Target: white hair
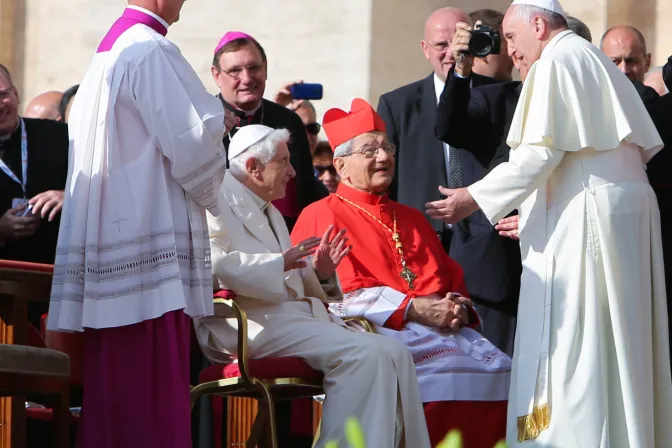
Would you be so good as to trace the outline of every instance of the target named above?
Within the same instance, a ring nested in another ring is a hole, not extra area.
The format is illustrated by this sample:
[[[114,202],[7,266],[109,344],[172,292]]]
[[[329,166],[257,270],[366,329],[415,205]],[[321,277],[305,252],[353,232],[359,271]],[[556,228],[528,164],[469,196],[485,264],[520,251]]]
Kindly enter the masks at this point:
[[[515,5],[514,14],[515,16],[524,20],[529,23],[533,22],[534,17],[539,16],[550,25],[551,29],[567,28],[568,26],[567,20],[562,15],[543,8],[524,4]]]
[[[336,147],[334,151],[334,157],[343,157],[348,155],[353,152],[354,146],[354,138],[353,138],[337,146]]]
[[[246,163],[249,159],[254,158],[258,160],[261,164],[265,164],[274,158],[277,152],[278,145],[281,143],[288,143],[291,135],[287,129],[276,129],[263,139],[250,146],[246,151],[229,160],[229,168],[230,174],[234,175],[239,180],[247,176]]]

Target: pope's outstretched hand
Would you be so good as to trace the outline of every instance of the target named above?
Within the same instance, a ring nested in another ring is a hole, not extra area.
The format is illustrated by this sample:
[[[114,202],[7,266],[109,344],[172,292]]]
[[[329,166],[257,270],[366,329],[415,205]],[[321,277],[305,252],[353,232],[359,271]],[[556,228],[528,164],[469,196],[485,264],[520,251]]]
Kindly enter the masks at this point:
[[[478,205],[474,200],[466,188],[452,189],[448,189],[443,187],[439,187],[439,191],[447,198],[437,201],[426,203],[426,212],[429,217],[434,219],[438,219],[450,224],[455,224],[467,217],[479,209]]]

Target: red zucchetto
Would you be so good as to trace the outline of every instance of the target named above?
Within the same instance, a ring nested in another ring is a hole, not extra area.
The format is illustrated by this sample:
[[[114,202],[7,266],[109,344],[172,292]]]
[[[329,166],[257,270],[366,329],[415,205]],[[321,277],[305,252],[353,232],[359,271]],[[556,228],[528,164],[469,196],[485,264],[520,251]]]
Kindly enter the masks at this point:
[[[323,127],[327,136],[330,145],[335,152],[336,147],[359,135],[368,132],[376,131],[385,132],[385,124],[382,119],[367,101],[360,98],[356,98],[352,101],[351,110],[349,113],[337,108],[331,109],[325,113],[323,121]]]

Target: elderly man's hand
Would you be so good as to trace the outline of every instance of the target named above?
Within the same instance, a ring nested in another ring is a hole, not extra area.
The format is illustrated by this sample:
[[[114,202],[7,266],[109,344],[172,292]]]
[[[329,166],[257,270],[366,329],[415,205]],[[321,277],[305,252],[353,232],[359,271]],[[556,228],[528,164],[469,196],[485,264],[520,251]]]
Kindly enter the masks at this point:
[[[293,110],[296,110],[300,105],[302,101],[294,99],[291,93],[291,89],[294,85],[303,83],[303,80],[299,80],[284,84],[275,95],[273,102],[288,108],[291,104]]]
[[[316,237],[312,237],[302,241],[295,246],[283,252],[284,264],[284,271],[286,272],[294,269],[298,269],[306,267],[307,263],[304,258],[315,253],[320,243],[320,239]]]
[[[510,217],[504,218],[495,225],[495,229],[499,231],[499,235],[502,236],[507,237],[514,240],[519,241],[519,216],[515,215]]]
[[[456,61],[455,68],[456,73],[463,77],[467,77],[471,75],[472,68],[473,64],[474,56],[469,53],[469,43],[471,39],[471,32],[472,28],[469,24],[462,22],[458,22],[456,25],[456,31],[451,42],[450,48],[454,59]],[[480,26],[480,21],[478,21],[475,26]]]
[[[417,297],[412,299],[407,315],[408,320],[422,324],[431,327],[456,332],[462,327],[468,324],[468,306],[472,305],[468,299],[456,293],[448,293],[443,299],[435,294],[425,297]]]
[[[331,224],[327,229],[314,256],[312,261],[313,267],[317,276],[321,281],[325,281],[331,277],[342,260],[350,251],[352,247],[347,245],[348,239],[345,237],[346,229],[341,229],[332,240],[331,236],[335,227]]]
[[[426,211],[427,215],[434,219],[438,219],[450,224],[455,224],[473,213],[479,209],[478,205],[474,200],[466,188],[462,188],[453,190],[439,187],[439,191],[448,198],[442,200],[426,203]]]
[[[64,191],[51,190],[39,194],[30,199],[29,202],[33,207],[29,214],[41,217],[43,219],[48,216],[48,221],[51,222],[61,210],[64,202]]]

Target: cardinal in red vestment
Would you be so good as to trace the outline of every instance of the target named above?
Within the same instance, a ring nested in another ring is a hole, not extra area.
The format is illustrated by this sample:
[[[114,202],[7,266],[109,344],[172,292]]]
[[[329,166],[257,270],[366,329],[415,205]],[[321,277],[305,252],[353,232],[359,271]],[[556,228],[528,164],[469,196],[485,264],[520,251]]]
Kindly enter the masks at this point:
[[[334,165],[341,179],[337,192],[309,206],[302,212],[291,235],[294,245],[309,237],[323,234],[329,225],[346,230],[352,249],[336,270],[344,295],[344,302],[331,306],[331,311],[342,316],[362,316],[375,324],[377,332],[403,342],[413,355],[432,445],[436,446],[451,429],[460,429],[466,448],[490,448],[505,437],[506,410],[511,364],[511,359],[477,332],[480,322],[469,300],[461,267],[446,254],[434,230],[423,214],[416,210],[388,199],[386,192],[394,175],[396,149],[386,138],[384,122],[366,101],[355,98],[349,112],[331,108],[324,116],[323,126],[334,151]]]

